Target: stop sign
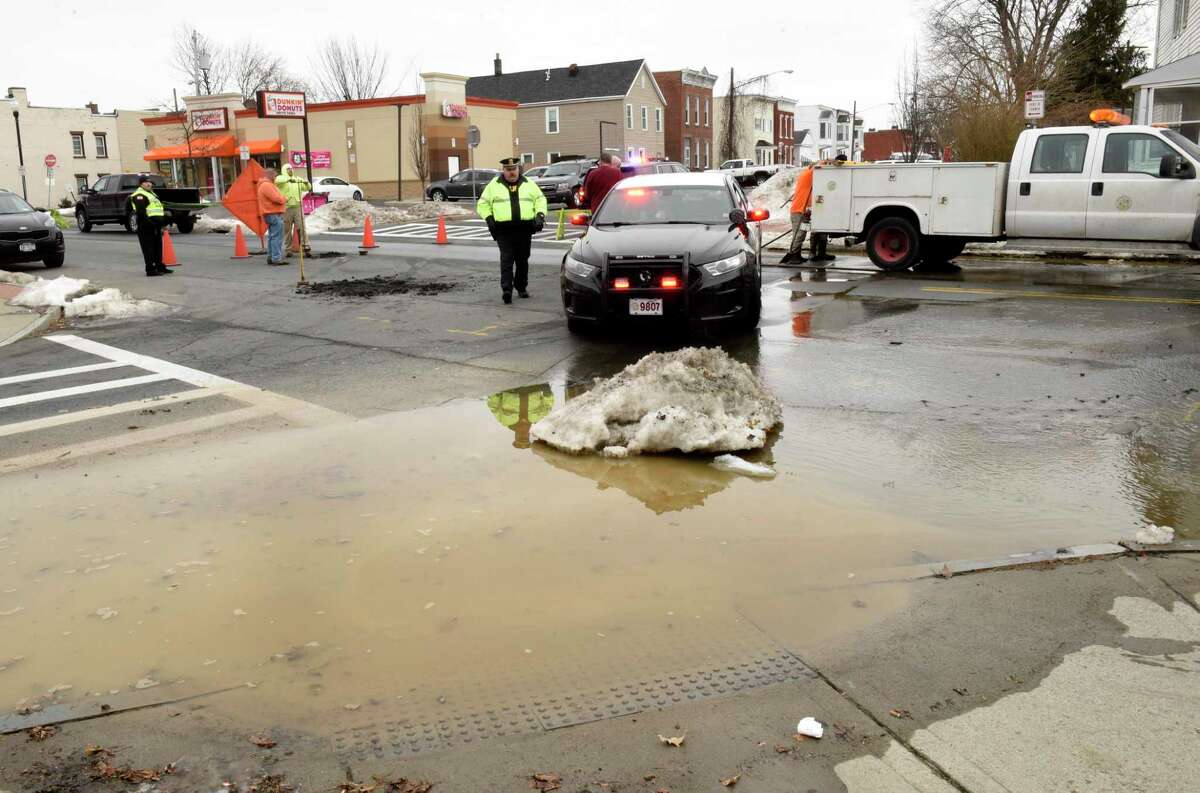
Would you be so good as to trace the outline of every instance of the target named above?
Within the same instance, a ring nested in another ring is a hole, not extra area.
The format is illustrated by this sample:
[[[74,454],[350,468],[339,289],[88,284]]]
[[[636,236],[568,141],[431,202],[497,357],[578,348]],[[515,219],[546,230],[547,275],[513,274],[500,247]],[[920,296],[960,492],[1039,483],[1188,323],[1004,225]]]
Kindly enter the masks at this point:
[[[56,156],[53,154],[48,154],[44,159],[44,163],[47,168],[52,168],[56,166],[57,160]]]

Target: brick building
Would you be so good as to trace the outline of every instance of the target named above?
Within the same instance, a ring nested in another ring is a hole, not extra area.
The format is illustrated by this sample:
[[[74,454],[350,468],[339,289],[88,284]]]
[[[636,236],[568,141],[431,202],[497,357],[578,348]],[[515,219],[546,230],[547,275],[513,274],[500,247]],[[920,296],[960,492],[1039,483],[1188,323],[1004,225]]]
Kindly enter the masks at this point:
[[[702,170],[713,167],[713,131],[715,126],[713,108],[713,88],[718,78],[703,68],[698,71],[689,69],[653,73],[666,99],[664,139],[666,158],[677,161],[694,170]]]
[[[897,128],[882,130],[868,130],[863,137],[863,159],[867,161],[887,160],[893,153],[906,151],[908,145],[903,131]]]
[[[797,164],[795,140],[795,117],[796,101],[781,96],[775,103],[774,141],[776,149],[776,164],[791,165]]]

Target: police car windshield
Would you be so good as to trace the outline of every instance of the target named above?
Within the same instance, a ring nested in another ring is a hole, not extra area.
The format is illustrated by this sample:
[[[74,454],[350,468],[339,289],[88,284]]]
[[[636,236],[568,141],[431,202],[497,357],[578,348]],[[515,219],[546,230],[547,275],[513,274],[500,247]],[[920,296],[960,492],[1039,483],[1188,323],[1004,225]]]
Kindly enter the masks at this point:
[[[728,222],[728,214],[734,207],[728,191],[723,186],[709,185],[631,187],[611,191],[598,212],[593,225],[630,225],[672,223],[690,223],[714,225]]]
[[[14,194],[8,193],[0,193],[0,214],[15,214],[26,213],[34,211],[32,207],[19,197]]]

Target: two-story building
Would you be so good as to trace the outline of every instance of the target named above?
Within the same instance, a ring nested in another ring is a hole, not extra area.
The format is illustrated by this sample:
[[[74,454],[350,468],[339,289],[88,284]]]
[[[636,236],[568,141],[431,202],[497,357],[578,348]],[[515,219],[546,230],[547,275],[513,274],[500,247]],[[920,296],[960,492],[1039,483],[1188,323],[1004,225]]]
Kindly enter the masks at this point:
[[[667,159],[677,161],[694,170],[704,170],[712,167],[712,151],[714,123],[713,108],[713,89],[718,77],[703,68],[698,71],[691,69],[655,72],[654,75],[666,99],[665,151]]]
[[[1155,46],[1155,68],[1125,83],[1123,88],[1135,90],[1134,124],[1160,124],[1175,129],[1193,141],[1200,141],[1200,3],[1192,6],[1190,0],[1158,0]]]
[[[796,108],[795,116],[798,157],[803,161],[813,161],[832,158],[843,153],[852,161],[861,157],[863,149],[863,118],[855,118],[852,111],[824,105],[803,105]]]
[[[23,188],[19,162],[24,159],[25,171],[24,188],[29,201],[36,206],[54,207],[64,198],[73,199],[100,177],[129,169],[140,170],[145,166],[141,158],[146,146],[141,120],[156,115],[156,111],[120,110],[102,113],[94,102],[80,108],[50,107],[30,104],[26,88],[10,87],[0,106],[0,133],[0,186],[20,192]],[[49,176],[45,163],[47,155],[53,155],[56,163]],[[18,127],[20,131],[20,147],[17,138]]]
[[[531,165],[549,163],[571,156],[598,157],[603,150],[619,153],[624,160],[663,158],[665,154],[665,116],[667,101],[645,59],[505,73],[498,53],[492,75],[468,78],[466,91],[469,97],[517,102],[517,148],[524,162]]]
[[[720,152],[732,123],[734,148],[730,156],[719,159],[750,159],[759,164],[768,165],[781,162],[776,137],[777,104],[781,98],[760,94],[741,93],[734,96],[735,112],[731,122],[728,108],[729,96],[714,97],[716,124],[715,146]]]

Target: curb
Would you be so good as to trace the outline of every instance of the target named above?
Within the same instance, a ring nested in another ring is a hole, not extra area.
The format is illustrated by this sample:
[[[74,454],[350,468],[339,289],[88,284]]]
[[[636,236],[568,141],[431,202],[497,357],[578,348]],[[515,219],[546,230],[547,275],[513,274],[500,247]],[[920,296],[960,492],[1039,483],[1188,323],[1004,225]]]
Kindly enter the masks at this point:
[[[12,344],[28,336],[38,334],[63,317],[63,311],[61,307],[54,306],[48,308],[46,312],[37,316],[23,328],[8,338],[0,341],[0,348]]]

